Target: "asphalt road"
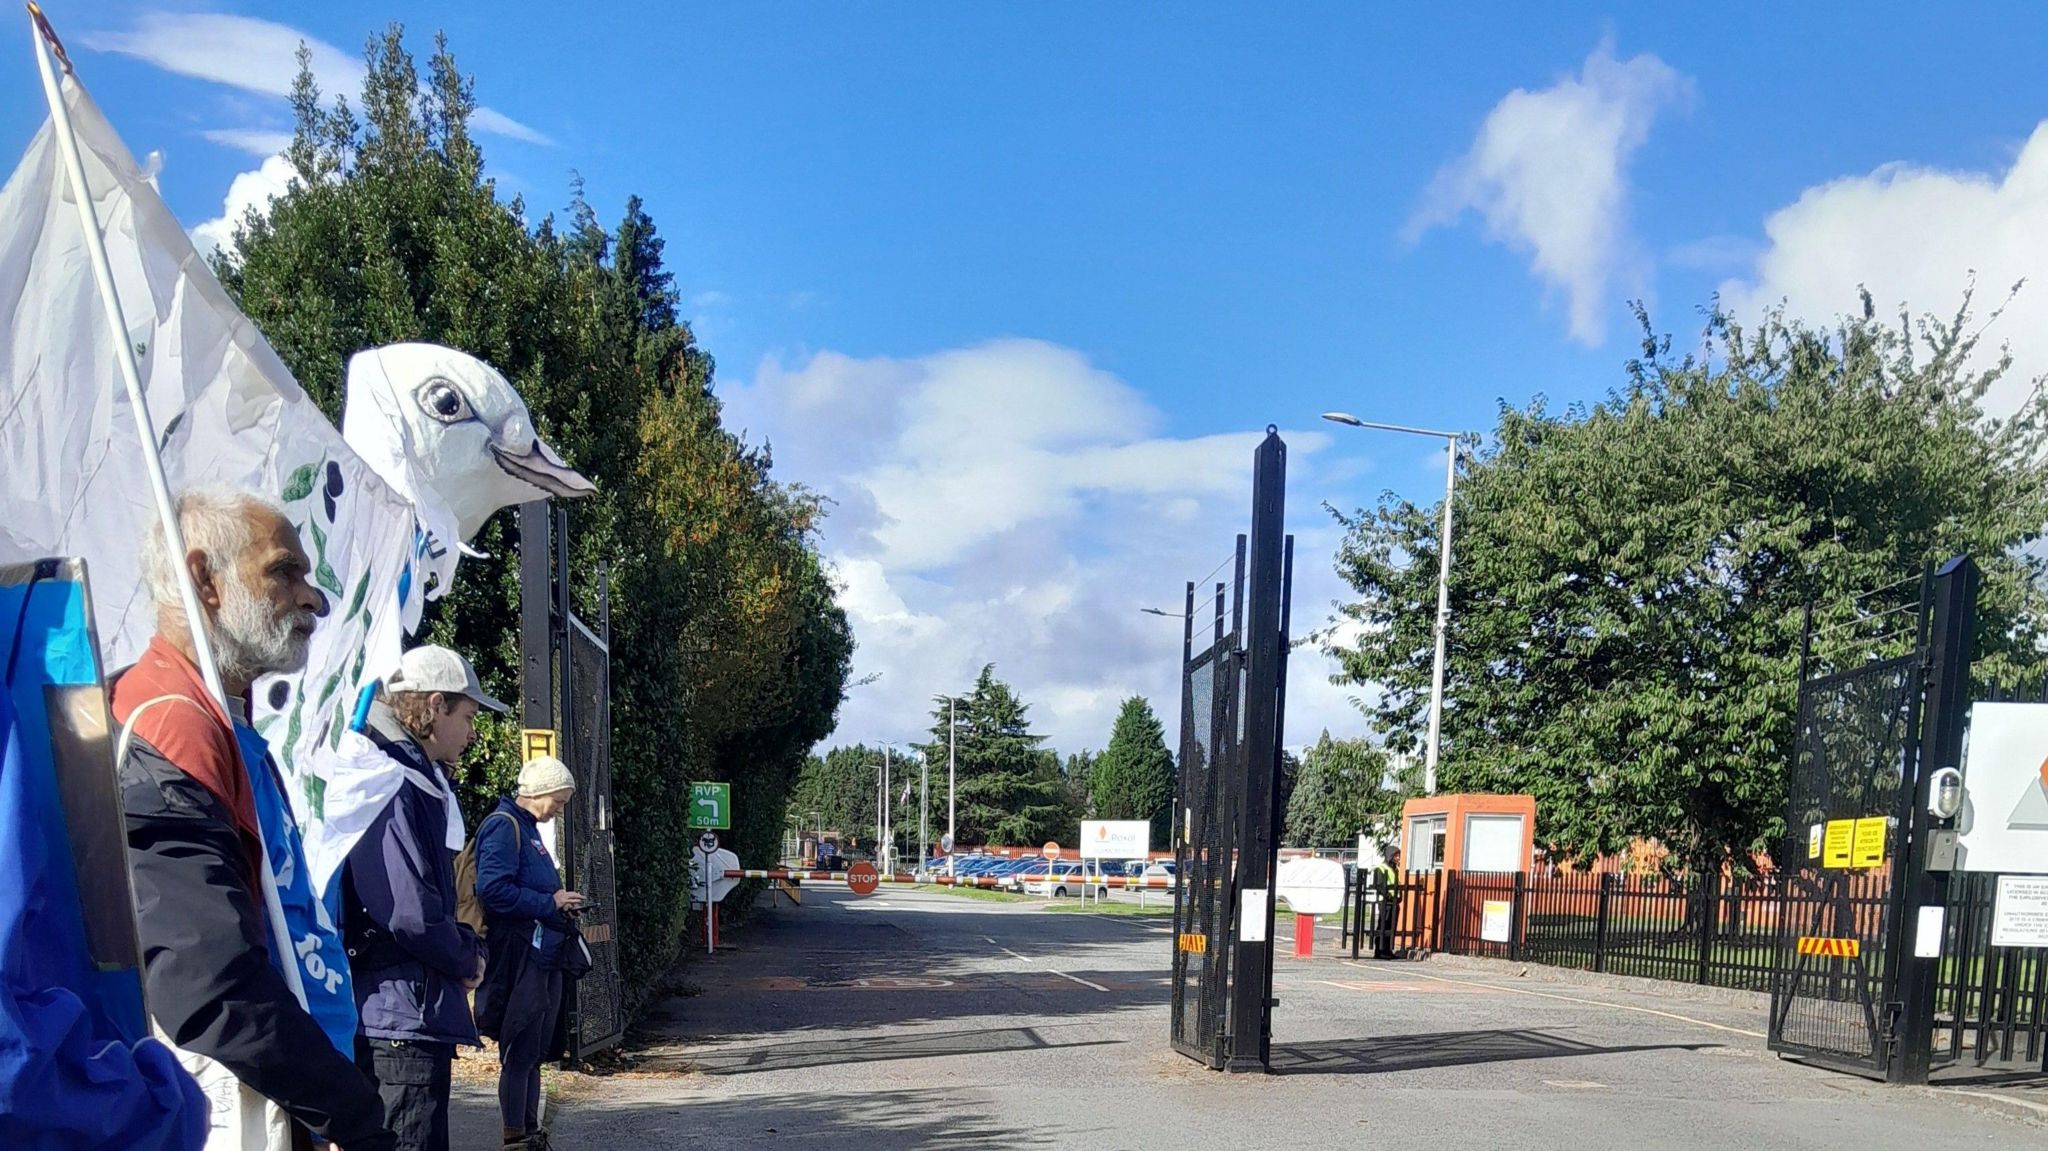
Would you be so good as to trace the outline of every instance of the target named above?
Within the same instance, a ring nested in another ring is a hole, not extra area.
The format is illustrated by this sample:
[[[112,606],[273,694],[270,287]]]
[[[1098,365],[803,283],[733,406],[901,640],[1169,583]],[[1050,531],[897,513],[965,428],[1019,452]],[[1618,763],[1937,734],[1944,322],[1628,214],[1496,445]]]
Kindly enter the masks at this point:
[[[1278,960],[1273,1076],[1214,1074],[1170,1049],[1167,1014],[1170,929],[1164,920],[1044,912],[1036,907],[889,890],[866,900],[814,887],[802,907],[764,911],[695,969],[702,991],[658,1006],[635,1043],[646,1073],[581,1079],[570,1086],[556,1125],[558,1146],[598,1148],[1235,1148],[1810,1148],[1819,1151],[2048,1146],[2044,1130],[1935,1097],[1777,1060],[1765,1050],[1754,1010],[1602,988],[1414,963],[1351,964],[1335,956]]]

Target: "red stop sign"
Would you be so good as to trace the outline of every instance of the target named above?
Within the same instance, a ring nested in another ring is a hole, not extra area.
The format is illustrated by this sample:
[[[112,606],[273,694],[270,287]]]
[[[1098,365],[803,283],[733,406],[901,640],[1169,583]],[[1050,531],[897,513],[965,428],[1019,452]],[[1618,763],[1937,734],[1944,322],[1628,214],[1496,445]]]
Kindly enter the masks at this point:
[[[853,864],[847,871],[847,883],[850,890],[857,896],[867,896],[873,894],[877,889],[880,878],[876,869],[870,862],[861,861]]]

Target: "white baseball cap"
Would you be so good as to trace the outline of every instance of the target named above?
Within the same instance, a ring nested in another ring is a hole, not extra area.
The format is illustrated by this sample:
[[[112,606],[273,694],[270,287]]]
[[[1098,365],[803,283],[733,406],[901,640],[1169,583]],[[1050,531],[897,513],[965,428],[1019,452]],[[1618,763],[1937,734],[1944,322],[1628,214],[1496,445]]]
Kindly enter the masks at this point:
[[[419,693],[440,692],[446,695],[461,695],[473,700],[482,708],[502,714],[510,710],[507,705],[483,692],[474,669],[466,659],[451,649],[436,645],[423,645],[407,651],[402,655],[398,669],[385,679],[386,690],[395,693]]]

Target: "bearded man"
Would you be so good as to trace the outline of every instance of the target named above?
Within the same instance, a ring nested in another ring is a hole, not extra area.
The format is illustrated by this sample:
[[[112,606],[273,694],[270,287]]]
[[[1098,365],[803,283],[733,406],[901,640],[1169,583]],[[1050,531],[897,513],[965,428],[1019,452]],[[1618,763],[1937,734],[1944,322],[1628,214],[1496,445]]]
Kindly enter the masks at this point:
[[[175,505],[186,553],[171,555],[160,526],[152,533],[143,558],[159,628],[137,663],[114,679],[112,718],[130,730],[119,771],[148,1007],[157,1025],[176,1046],[224,1065],[245,1085],[275,1102],[304,1127],[346,1151],[384,1151],[395,1146],[378,1092],[300,1004],[271,958],[262,882],[265,862],[250,773],[277,770],[247,727],[245,696],[258,676],[302,668],[316,620],[327,613],[326,598],[307,581],[312,567],[294,529],[277,506],[247,492],[209,489],[186,492]],[[230,709],[225,711],[203,684],[181,598],[178,567],[190,572]]]

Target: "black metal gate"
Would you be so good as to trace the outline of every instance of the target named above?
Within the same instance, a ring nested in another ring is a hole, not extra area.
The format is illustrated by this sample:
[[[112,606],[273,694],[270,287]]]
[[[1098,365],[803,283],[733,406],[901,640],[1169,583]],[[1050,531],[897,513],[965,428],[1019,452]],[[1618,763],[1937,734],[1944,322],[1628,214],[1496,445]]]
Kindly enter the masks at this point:
[[[565,883],[588,898],[594,906],[580,918],[584,939],[592,954],[592,971],[568,988],[570,1015],[568,1055],[576,1060],[621,1041],[625,1028],[623,985],[618,954],[615,834],[611,806],[611,787],[608,635],[601,635],[570,614],[562,689],[566,704],[565,758],[582,785],[566,816]]]
[[[1226,1063],[1231,947],[1232,876],[1244,776],[1237,724],[1243,657],[1238,642],[1238,621],[1225,630],[1226,590],[1222,582],[1215,586],[1214,637],[1209,647],[1197,655],[1185,655],[1192,648],[1195,612],[1194,584],[1187,589],[1181,736],[1175,818],[1176,887],[1171,1024],[1172,1044],[1184,1054],[1220,1069]],[[1244,543],[1239,539],[1238,566],[1241,589]]]
[[[568,1059],[578,1060],[619,1043],[626,1025],[618,949],[615,850],[610,752],[608,580],[600,571],[598,627],[592,630],[573,610],[570,593],[568,510],[537,502],[520,506],[522,623],[522,710],[524,726],[558,733],[558,754],[570,767],[579,785],[560,823],[564,885],[583,893],[593,904],[579,922],[594,965],[587,976],[564,988]]]
[[[1269,1067],[1273,931],[1272,879],[1276,868],[1280,812],[1277,806],[1293,541],[1283,534],[1285,445],[1272,427],[1255,454],[1252,532],[1237,539],[1233,585],[1216,584],[1212,642],[1195,654],[1195,584],[1187,584],[1183,659],[1182,733],[1175,807],[1176,896],[1170,1029],[1175,1049],[1216,1069],[1259,1071]]]
[[[1931,1071],[1940,1079],[1954,1081],[2010,1075],[2037,1076],[2048,1072],[2048,949],[1992,946],[1999,873],[1957,872],[1948,877],[1942,958],[1937,972],[1933,1003]],[[1989,702],[2048,704],[2048,679],[2025,686],[2003,684],[1989,692]]]
[[[1859,1074],[1883,1077],[1889,1068],[1895,959],[1890,943],[1897,911],[1893,883],[1916,772],[1923,660],[1915,653],[1800,684],[1798,739],[1788,791],[1787,841],[1782,852],[1784,889],[1768,1041],[1771,1049]],[[1882,826],[1881,851],[1876,850],[1874,824]]]

